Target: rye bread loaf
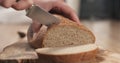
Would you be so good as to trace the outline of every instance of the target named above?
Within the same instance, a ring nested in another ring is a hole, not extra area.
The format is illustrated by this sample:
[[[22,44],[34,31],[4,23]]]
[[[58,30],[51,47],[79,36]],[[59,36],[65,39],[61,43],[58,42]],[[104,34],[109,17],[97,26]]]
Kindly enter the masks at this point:
[[[49,27],[43,26],[41,27],[38,33],[33,33],[32,29],[30,28],[32,27],[29,27],[28,34],[27,33],[28,39],[28,40],[32,46],[36,48],[47,47],[59,47],[74,46],[87,44],[91,44],[95,42],[95,37],[91,31],[83,25],[80,25],[75,22],[74,22],[71,20],[62,16],[58,15],[53,15],[56,17],[60,19],[61,20],[60,23],[56,25],[56,24],[53,25]]]
[[[98,47],[94,44],[89,44],[85,45],[78,46],[68,47],[63,47],[49,48],[40,48],[35,51],[38,53],[39,57],[39,62],[44,63],[95,63],[95,59],[97,51],[98,51]]]

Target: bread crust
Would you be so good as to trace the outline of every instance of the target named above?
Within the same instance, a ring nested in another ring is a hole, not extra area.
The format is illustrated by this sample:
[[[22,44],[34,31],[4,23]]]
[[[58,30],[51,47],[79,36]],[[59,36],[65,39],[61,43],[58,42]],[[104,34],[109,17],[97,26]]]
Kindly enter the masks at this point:
[[[92,35],[92,36],[91,40],[92,38],[94,44],[95,40],[95,37],[93,33],[86,27],[84,25],[80,25],[75,22],[74,22],[71,20],[62,16],[58,15],[53,15],[56,17],[60,19],[62,21],[58,24],[55,24],[51,26],[47,29],[48,28],[42,28],[42,26],[38,33],[36,33],[36,34],[33,38],[33,34],[35,33],[31,33],[32,29],[31,31],[31,27],[29,27],[28,34],[27,33],[28,40],[32,47],[33,46],[35,48],[39,48],[44,47],[44,44],[43,43],[45,39],[45,37],[47,37],[48,32],[53,29],[57,27],[63,26],[67,26],[65,25],[69,26],[76,27],[84,31],[90,33],[88,34]],[[42,32],[41,33],[41,31],[42,31]],[[44,31],[44,32],[43,33],[43,31]],[[32,35],[31,36],[31,34],[32,34]]]

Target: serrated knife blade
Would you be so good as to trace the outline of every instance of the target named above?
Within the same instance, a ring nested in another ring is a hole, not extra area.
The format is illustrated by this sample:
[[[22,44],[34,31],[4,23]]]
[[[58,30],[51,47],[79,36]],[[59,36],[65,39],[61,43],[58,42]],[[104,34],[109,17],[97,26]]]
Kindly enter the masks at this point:
[[[37,6],[32,6],[27,12],[26,16],[27,16],[33,20],[37,21],[41,24],[49,26],[53,24],[57,24],[61,21],[59,19],[55,17],[51,14],[47,12],[43,9]]]

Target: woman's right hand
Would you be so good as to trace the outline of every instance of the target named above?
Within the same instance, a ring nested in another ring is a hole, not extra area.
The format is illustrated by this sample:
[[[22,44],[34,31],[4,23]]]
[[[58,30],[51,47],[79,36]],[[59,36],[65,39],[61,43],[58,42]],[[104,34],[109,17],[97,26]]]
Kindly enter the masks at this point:
[[[52,13],[59,14],[72,20],[78,23],[79,25],[80,23],[80,21],[77,15],[73,9],[64,2],[64,0],[34,0],[34,4],[42,8],[48,12]],[[32,28],[34,32],[38,32],[40,27],[41,27],[40,23],[36,22],[38,21],[33,21],[32,27],[34,28]]]

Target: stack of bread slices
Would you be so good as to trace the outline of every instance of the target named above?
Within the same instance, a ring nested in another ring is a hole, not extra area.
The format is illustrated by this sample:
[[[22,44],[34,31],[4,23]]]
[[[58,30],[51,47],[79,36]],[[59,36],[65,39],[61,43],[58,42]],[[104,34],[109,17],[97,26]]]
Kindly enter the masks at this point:
[[[94,63],[92,62],[96,56],[98,49],[98,48],[95,44],[95,37],[93,33],[87,28],[83,25],[80,25],[73,21],[72,21],[69,19],[59,15],[53,15],[56,17],[60,19],[61,20],[59,24],[55,24],[50,26],[51,27],[42,26],[39,31],[40,32],[34,33],[33,32],[33,31],[30,26],[28,33],[28,40],[31,46],[35,48],[37,48],[36,51],[38,53],[39,57],[39,62],[44,63]]]

